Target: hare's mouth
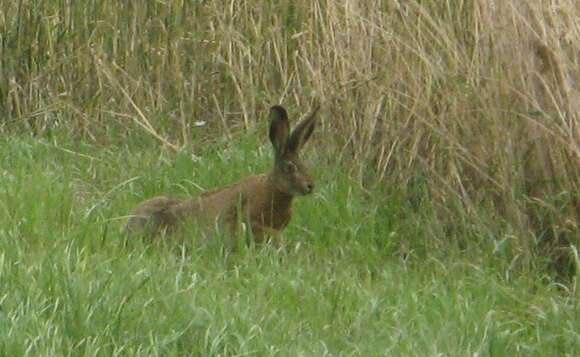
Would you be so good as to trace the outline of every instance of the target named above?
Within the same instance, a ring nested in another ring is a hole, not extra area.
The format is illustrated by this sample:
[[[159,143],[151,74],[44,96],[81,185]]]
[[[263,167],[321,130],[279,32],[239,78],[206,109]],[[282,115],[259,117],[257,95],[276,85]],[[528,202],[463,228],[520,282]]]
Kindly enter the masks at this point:
[[[313,193],[314,191],[314,184],[312,183],[307,183],[309,184],[305,184],[302,188],[302,195],[308,195]]]
[[[312,194],[314,190],[313,191],[313,187],[309,186],[301,186],[299,187],[295,187],[287,192],[291,195],[294,196],[304,196]]]

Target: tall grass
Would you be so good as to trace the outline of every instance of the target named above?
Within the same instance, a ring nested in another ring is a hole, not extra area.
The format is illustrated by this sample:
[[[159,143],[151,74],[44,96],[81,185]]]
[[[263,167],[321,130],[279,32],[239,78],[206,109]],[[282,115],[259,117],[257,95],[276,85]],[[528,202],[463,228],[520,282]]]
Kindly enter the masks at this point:
[[[2,1],[0,20],[0,125],[3,132],[28,131],[40,137],[63,131],[105,145],[125,140],[127,133],[141,132],[167,148],[178,149],[186,144],[196,153],[207,141],[223,136],[230,138],[244,129],[263,126],[265,107],[280,101],[295,110],[306,110],[313,99],[326,105],[320,145],[353,169],[349,173],[368,189],[384,189],[390,185],[404,185],[408,201],[420,202],[426,194],[439,213],[439,225],[446,227],[448,237],[461,240],[469,227],[493,224],[503,227],[495,236],[508,241],[518,262],[525,263],[538,253],[552,257],[558,270],[574,271],[572,254],[579,246],[580,194],[580,162],[579,93],[575,83],[579,74],[580,30],[574,20],[580,16],[580,8],[575,1],[369,1],[275,1],[258,4],[242,1],[169,1],[140,4],[114,1]]]

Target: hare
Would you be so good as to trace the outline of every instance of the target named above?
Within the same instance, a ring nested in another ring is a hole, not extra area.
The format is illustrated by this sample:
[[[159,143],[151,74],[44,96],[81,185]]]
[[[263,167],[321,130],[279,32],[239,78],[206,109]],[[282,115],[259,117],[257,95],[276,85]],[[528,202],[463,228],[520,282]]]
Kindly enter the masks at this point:
[[[191,224],[202,228],[202,232],[212,228],[217,224],[224,225],[234,235],[237,223],[242,222],[250,229],[255,242],[259,243],[279,234],[288,224],[292,215],[293,197],[311,194],[315,187],[314,182],[299,157],[299,153],[312,134],[316,124],[317,105],[306,119],[299,123],[291,134],[286,110],[280,104],[270,108],[270,122],[269,137],[274,149],[274,165],[269,173],[247,177],[232,185],[203,193],[195,198],[177,199],[164,196],[154,197],[139,204],[133,211],[125,227],[127,234],[139,233],[153,237],[165,231],[173,231],[180,226]]]

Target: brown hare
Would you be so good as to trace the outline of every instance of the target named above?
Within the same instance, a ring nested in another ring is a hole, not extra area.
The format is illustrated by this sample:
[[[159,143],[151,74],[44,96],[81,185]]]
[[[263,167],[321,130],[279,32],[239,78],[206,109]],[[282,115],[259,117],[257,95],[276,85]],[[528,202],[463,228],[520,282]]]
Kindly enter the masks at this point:
[[[217,225],[226,228],[229,234],[235,234],[236,227],[241,221],[250,229],[254,240],[258,243],[278,234],[288,225],[292,214],[292,201],[295,196],[308,195],[314,191],[314,183],[299,157],[299,152],[312,135],[316,122],[317,105],[306,119],[299,123],[291,134],[287,112],[282,106],[277,105],[270,108],[270,122],[269,137],[274,149],[274,166],[269,173],[248,177],[232,185],[203,193],[195,198],[178,199],[162,196],[154,197],[139,204],[134,210],[125,227],[127,234],[139,233],[152,237],[167,231],[173,231],[180,226],[191,224],[201,228],[201,232],[206,233]]]

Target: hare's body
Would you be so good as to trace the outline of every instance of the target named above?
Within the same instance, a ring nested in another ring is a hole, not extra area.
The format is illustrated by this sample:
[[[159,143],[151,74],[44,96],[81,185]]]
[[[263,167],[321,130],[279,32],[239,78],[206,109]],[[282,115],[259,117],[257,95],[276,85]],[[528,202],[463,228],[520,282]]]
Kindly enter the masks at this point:
[[[143,233],[154,237],[163,231],[171,231],[182,225],[194,225],[206,233],[217,225],[233,233],[238,222],[242,222],[249,226],[256,242],[262,242],[268,235],[276,234],[284,229],[291,219],[293,196],[310,194],[314,187],[313,180],[306,172],[298,156],[298,151],[311,135],[314,128],[316,108],[310,116],[298,125],[290,136],[286,112],[281,106],[275,106],[271,110],[270,138],[274,146],[276,155],[274,167],[270,173],[248,177],[230,186],[203,193],[196,197],[185,199],[177,199],[161,196],[144,201],[135,208],[125,228],[128,233]]]
[[[202,225],[213,224],[223,222],[227,225],[227,229],[233,232],[238,221],[246,222],[251,227],[254,238],[257,242],[261,242],[267,234],[284,229],[290,220],[291,214],[292,196],[280,191],[275,188],[269,175],[258,175],[249,177],[229,187],[206,193],[194,198],[185,200],[177,205],[173,206],[170,210],[178,220],[186,222],[191,219],[194,224]]]

